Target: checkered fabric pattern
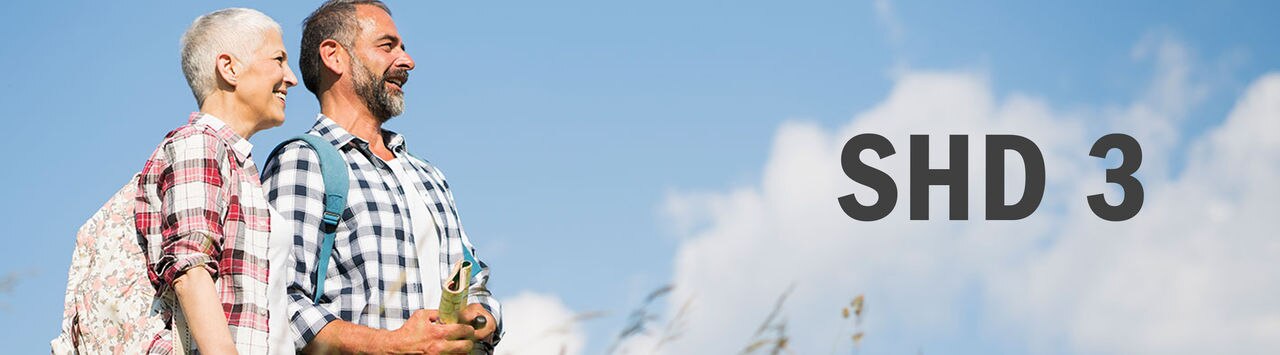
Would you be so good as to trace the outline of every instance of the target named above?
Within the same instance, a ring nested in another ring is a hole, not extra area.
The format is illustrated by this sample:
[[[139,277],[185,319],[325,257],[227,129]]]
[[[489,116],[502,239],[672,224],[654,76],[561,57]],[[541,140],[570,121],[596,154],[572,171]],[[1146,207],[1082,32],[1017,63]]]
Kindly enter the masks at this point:
[[[452,194],[442,173],[431,163],[408,156],[403,136],[383,130],[386,146],[400,159],[409,159],[413,168],[406,184],[416,184],[434,213],[437,236],[413,236],[404,190],[388,165],[371,152],[369,143],[351,134],[324,115],[320,115],[309,134],[325,138],[336,147],[348,165],[351,182],[346,207],[338,226],[324,290],[318,303],[312,300],[321,233],[324,184],[316,152],[298,140],[286,145],[274,160],[267,162],[264,173],[269,202],[286,218],[294,222],[294,254],[296,275],[288,289],[292,301],[289,308],[293,325],[300,336],[296,343],[299,349],[304,347],[331,321],[339,319],[374,328],[397,329],[417,310],[438,307],[423,304],[423,287],[439,287],[441,279],[424,283],[418,274],[419,257],[415,254],[414,240],[440,242],[440,255],[429,258],[424,255],[422,262],[439,262],[442,280],[453,263],[463,259],[464,247],[477,256],[460,222]],[[488,291],[489,268],[477,257],[481,271],[472,281],[468,302],[481,304],[494,315],[499,336],[502,332],[501,305]],[[498,339],[496,335],[492,341],[477,343],[477,348],[491,352]]]
[[[214,116],[197,112],[190,116],[189,123],[170,132],[148,160],[139,177],[135,219],[137,230],[142,239],[151,279],[161,297],[171,300],[176,298],[168,294],[175,279],[191,267],[204,267],[213,276],[234,341],[240,353],[266,353],[268,324],[267,291],[268,270],[267,253],[270,217],[267,202],[260,184],[256,166],[249,155],[253,146]],[[171,353],[170,332],[163,332],[153,343],[152,353]],[[175,304],[166,304],[163,316],[172,330]]]

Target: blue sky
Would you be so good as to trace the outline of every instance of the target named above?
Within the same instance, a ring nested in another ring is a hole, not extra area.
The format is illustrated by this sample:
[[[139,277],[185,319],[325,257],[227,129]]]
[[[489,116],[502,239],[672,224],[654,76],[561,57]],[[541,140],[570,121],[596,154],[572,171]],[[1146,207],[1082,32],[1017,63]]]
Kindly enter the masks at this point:
[[[468,233],[494,270],[492,288],[501,299],[526,291],[556,296],[571,311],[609,310],[610,316],[584,323],[585,353],[601,353],[632,308],[651,290],[671,281],[681,244],[696,238],[662,213],[672,195],[690,191],[727,191],[759,184],[783,122],[802,121],[832,131],[887,99],[906,71],[957,71],[981,73],[997,98],[1014,92],[1043,97],[1052,111],[1083,112],[1079,122],[1086,127],[1106,125],[1098,107],[1124,106],[1140,98],[1158,73],[1154,57],[1135,55],[1135,47],[1153,38],[1172,38],[1187,49],[1192,79],[1205,93],[1176,124],[1172,166],[1183,166],[1190,142],[1224,121],[1249,84],[1280,63],[1280,27],[1274,23],[1274,2],[989,2],[982,4],[892,2],[884,13],[871,2],[832,1],[654,2],[616,4],[585,1],[530,2],[486,5],[391,1],[390,6],[416,67],[407,86],[407,111],[386,126],[407,136],[412,151],[437,163],[448,174]],[[11,156],[0,181],[0,215],[8,216],[8,257],[0,259],[0,274],[10,275],[10,289],[0,289],[0,319],[8,319],[0,338],[19,353],[43,352],[56,330],[75,229],[140,166],[161,138],[196,108],[177,61],[178,39],[195,16],[224,7],[252,6],[281,22],[289,54],[296,55],[301,20],[316,5],[302,2],[148,2],[127,5],[109,2],[7,2],[0,5],[0,28],[8,37],[0,62],[9,72],[0,87],[0,112],[12,134],[0,144]],[[1023,352],[1033,348],[1017,336],[981,334],[987,313],[980,287],[955,304],[960,327],[981,329],[908,337],[911,327],[890,322],[882,352],[944,347],[943,353]],[[313,97],[300,86],[293,89],[284,126],[252,137],[260,161],[279,140],[309,128],[318,109]]]

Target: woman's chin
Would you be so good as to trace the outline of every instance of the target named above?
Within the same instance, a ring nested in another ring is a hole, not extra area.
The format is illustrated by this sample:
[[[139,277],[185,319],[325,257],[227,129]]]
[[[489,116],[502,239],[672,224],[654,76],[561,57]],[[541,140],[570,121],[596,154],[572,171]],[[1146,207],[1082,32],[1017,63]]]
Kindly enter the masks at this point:
[[[266,115],[262,118],[262,127],[271,128],[280,126],[285,122],[285,117],[283,112],[273,112]]]

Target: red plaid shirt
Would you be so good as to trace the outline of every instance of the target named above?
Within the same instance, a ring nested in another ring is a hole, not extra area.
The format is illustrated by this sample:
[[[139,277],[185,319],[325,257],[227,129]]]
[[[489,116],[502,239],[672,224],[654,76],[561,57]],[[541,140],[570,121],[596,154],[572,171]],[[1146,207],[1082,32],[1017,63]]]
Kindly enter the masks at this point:
[[[169,133],[147,162],[141,173],[135,214],[138,233],[142,237],[152,281],[161,297],[167,300],[165,316],[172,329],[176,297],[169,292],[174,280],[190,267],[204,267],[213,276],[234,341],[241,354],[266,353],[268,322],[267,284],[268,270],[269,207],[259,181],[257,168],[250,158],[251,144],[214,116],[197,112],[191,115],[189,123]],[[167,331],[154,340],[152,352],[167,353],[172,342]]]

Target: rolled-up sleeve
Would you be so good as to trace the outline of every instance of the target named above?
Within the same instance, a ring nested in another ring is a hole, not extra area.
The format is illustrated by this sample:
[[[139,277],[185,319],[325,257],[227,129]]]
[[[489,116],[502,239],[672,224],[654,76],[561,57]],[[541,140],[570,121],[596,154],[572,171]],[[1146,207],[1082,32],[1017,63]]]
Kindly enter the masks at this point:
[[[495,347],[503,335],[502,308],[498,300],[493,296],[487,287],[490,271],[489,266],[477,257],[476,262],[480,265],[481,270],[472,281],[468,298],[468,303],[474,304],[477,303],[481,305],[494,316],[495,330],[493,337],[484,342],[490,352]],[[470,248],[474,257],[474,248],[471,247],[469,241],[464,242],[466,248]]]
[[[163,293],[170,289],[175,279],[192,267],[203,267],[216,279],[218,275],[218,257],[221,253],[223,237],[223,218],[228,208],[225,165],[228,158],[227,149],[215,137],[205,134],[189,134],[179,136],[165,143],[162,149],[167,166],[158,174],[155,190],[160,204],[159,213],[161,229],[160,257],[150,265],[158,277],[159,287],[157,291]]]
[[[477,254],[466,231],[460,227],[459,229],[462,245],[472,257],[481,269],[471,281],[468,297],[468,304],[480,304],[494,316],[495,330],[492,337],[481,342],[487,353],[492,353],[504,334],[504,327],[501,302],[491,294],[487,286],[490,278],[490,267]],[[445,189],[449,204],[456,206],[452,191]],[[443,179],[443,173],[433,167],[433,172]]]
[[[292,325],[300,337],[295,340],[296,348],[301,349],[311,342],[328,323],[340,319],[337,314],[313,301],[315,286],[313,280],[317,271],[318,250],[323,236],[320,231],[323,212],[324,181],[316,153],[301,142],[291,142],[274,158],[267,162],[264,171],[264,186],[267,190],[268,200],[278,212],[292,223],[294,233],[293,244],[292,270],[294,274],[287,290],[290,300],[288,310]],[[334,275],[336,270],[330,270],[329,275]],[[321,302],[332,299],[322,297]],[[337,266],[330,264],[331,269]]]

